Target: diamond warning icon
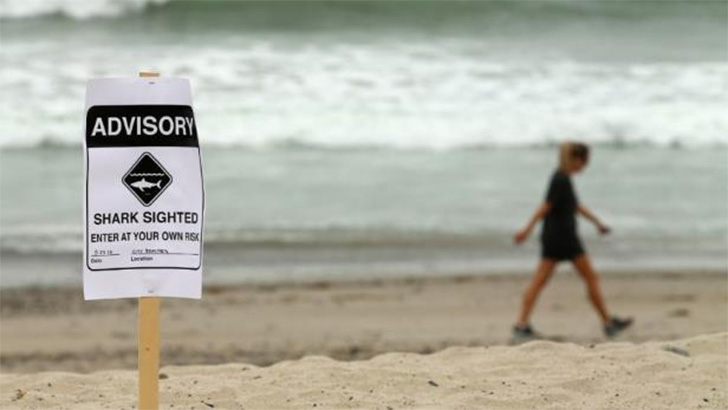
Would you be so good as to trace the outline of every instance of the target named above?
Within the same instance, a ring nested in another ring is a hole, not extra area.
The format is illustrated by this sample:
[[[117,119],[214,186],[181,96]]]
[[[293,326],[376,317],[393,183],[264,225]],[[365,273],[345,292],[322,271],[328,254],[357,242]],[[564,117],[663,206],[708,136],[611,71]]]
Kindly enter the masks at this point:
[[[156,158],[149,153],[145,151],[121,180],[124,184],[144,206],[150,206],[172,182],[172,177],[164,168]]]

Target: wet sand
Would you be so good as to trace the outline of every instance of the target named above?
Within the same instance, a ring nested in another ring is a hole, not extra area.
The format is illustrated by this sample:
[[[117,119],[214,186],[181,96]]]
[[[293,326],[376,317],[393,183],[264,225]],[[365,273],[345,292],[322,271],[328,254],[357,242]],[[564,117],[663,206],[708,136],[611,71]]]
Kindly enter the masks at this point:
[[[509,344],[510,331],[529,275],[498,275],[360,282],[232,286],[206,287],[202,301],[165,299],[162,304],[162,365],[203,365],[229,363],[247,363],[264,366],[309,355],[321,355],[340,360],[359,360],[390,352],[432,353],[453,346],[491,346]],[[136,369],[136,300],[83,302],[80,289],[51,288],[5,290],[0,295],[0,371],[5,374],[47,371],[88,372],[111,369]],[[604,274],[602,283],[608,306],[615,314],[635,316],[637,324],[618,340],[636,342],[671,340],[728,331],[728,277],[725,273],[691,272],[681,274],[635,272]],[[539,301],[533,322],[536,329],[556,340],[588,345],[605,341],[597,317],[588,303],[582,283],[569,268],[558,272]]]

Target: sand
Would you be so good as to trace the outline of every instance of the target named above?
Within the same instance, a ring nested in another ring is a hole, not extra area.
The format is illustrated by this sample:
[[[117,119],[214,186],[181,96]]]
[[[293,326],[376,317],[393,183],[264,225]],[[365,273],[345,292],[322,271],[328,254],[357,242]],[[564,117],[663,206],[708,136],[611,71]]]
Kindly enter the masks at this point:
[[[398,280],[358,283],[327,283],[222,287],[207,287],[202,301],[165,299],[162,304],[162,363],[166,365],[218,364],[234,362],[267,365],[308,355],[323,355],[342,360],[367,359],[379,354],[395,351],[429,353],[453,346],[490,346],[507,344],[528,276],[491,275],[479,277]],[[79,288],[3,291],[0,295],[0,373],[15,373],[49,371],[86,372],[109,369],[136,369],[136,300],[83,302]],[[690,272],[683,274],[637,273],[629,274],[605,274],[601,283],[609,306],[614,313],[636,316],[636,325],[618,340],[637,342],[679,339],[698,335],[728,331],[728,276],[724,274],[705,274]],[[581,281],[567,268],[557,274],[539,301],[533,322],[537,329],[555,339],[587,345],[604,341],[599,321],[589,305]]]
[[[322,283],[207,287],[202,301],[164,299],[162,306],[162,400],[165,408],[380,408],[722,408],[727,408],[728,345],[728,276],[724,273],[687,272],[681,274],[638,272],[603,275],[603,290],[612,312],[635,315],[637,325],[608,344],[578,278],[568,269],[561,270],[540,299],[533,324],[553,340],[508,347],[510,331],[528,275],[498,275],[340,283]],[[136,366],[136,304],[135,300],[82,302],[80,289],[41,289],[3,290],[0,296],[0,408],[136,408]]]
[[[212,366],[169,366],[162,369],[163,378],[160,382],[162,409],[291,409],[314,408],[328,409],[475,408],[504,409],[649,409],[728,408],[728,354],[728,332],[670,342],[630,343],[608,343],[590,346],[544,341],[532,342],[515,347],[452,347],[430,355],[406,353],[388,353],[366,361],[344,362],[318,356],[283,362],[264,368],[243,364],[231,364]],[[4,375],[0,384],[2,392],[0,403],[6,409],[72,408],[77,409],[135,409],[136,372],[130,371],[103,371],[86,375],[54,372],[26,375]]]

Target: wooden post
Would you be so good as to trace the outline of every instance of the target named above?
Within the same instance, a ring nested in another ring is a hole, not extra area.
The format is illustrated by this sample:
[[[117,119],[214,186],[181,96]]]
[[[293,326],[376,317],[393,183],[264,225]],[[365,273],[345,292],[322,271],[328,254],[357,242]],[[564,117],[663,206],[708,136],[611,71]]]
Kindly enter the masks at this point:
[[[140,297],[138,303],[138,409],[143,410],[159,410],[159,383],[158,378],[160,351],[160,297]],[[158,77],[160,73],[149,71],[140,71],[138,77]]]
[[[160,350],[160,322],[159,318],[160,298],[156,297],[140,297],[138,308],[138,370],[139,374],[138,381],[138,409],[143,410],[157,410],[159,406],[159,386],[158,377]]]

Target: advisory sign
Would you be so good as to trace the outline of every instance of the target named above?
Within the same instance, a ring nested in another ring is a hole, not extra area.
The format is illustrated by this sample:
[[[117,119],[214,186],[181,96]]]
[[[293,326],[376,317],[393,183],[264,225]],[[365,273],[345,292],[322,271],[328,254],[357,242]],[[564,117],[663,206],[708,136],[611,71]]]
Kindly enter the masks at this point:
[[[201,294],[202,237],[204,217],[204,194],[200,153],[189,81],[177,78],[117,78],[90,80],[87,87],[85,133],[85,173],[84,292],[86,300],[113,298],[156,296],[199,298]]]

